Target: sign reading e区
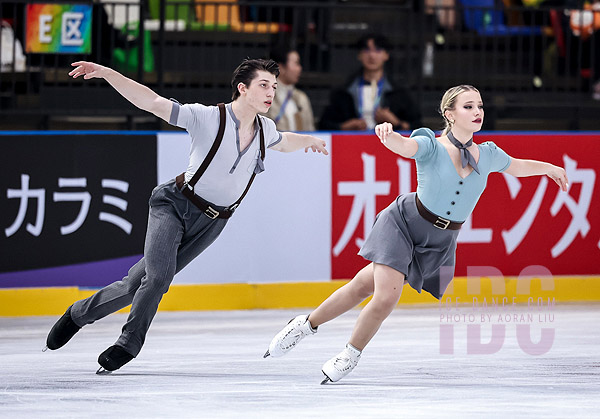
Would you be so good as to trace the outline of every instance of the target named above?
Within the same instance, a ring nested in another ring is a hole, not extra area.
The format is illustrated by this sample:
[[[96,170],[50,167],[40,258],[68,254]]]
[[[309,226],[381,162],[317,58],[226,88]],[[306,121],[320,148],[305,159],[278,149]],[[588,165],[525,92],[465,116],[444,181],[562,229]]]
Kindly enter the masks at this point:
[[[87,54],[91,53],[92,6],[80,4],[27,4],[26,53],[74,53]]]

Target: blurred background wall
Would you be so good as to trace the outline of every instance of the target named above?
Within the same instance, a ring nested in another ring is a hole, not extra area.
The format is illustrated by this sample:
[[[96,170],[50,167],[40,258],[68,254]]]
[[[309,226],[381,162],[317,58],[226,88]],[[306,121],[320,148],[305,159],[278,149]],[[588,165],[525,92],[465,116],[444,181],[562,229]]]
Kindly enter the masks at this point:
[[[598,34],[600,15],[598,2],[567,0],[346,0],[298,1],[276,0],[111,0],[49,3],[20,0],[3,0],[0,6],[2,29],[0,88],[0,129],[172,129],[130,105],[102,81],[70,80],[67,75],[71,62],[86,59],[112,66],[166,96],[185,102],[215,103],[230,98],[230,73],[244,57],[266,57],[274,46],[283,44],[299,50],[304,70],[298,86],[309,95],[317,121],[327,103],[331,89],[342,84],[358,67],[356,41],[367,33],[376,32],[387,36],[392,46],[387,69],[395,82],[409,90],[423,117],[423,123],[434,128],[440,125],[437,108],[442,92],[451,86],[468,82],[482,91],[487,111],[484,129],[495,130],[519,129],[600,130],[600,100]]]

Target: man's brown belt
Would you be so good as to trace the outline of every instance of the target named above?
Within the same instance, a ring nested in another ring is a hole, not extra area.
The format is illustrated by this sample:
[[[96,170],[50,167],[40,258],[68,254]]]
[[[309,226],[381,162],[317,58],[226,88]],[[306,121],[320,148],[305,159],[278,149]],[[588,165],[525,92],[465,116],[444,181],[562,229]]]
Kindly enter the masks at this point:
[[[219,218],[229,218],[233,215],[235,208],[222,207],[214,205],[198,196],[185,182],[185,174],[183,173],[176,177],[176,184],[181,193],[207,216],[212,219]]]

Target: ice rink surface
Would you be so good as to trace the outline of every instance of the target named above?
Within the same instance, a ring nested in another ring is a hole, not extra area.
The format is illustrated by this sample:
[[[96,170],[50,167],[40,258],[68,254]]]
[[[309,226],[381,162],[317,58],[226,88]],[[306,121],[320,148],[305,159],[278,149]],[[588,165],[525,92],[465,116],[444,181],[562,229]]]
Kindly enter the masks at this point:
[[[322,364],[342,350],[349,337],[359,310],[353,310],[325,325],[285,357],[275,359],[262,357],[271,339],[288,321],[303,310],[279,310],[212,312],[158,312],[140,356],[119,370],[108,376],[95,375],[98,354],[115,342],[126,317],[117,313],[84,328],[63,349],[42,353],[47,333],[58,317],[0,318],[0,417],[5,418],[319,418],[517,418],[598,418],[600,413],[600,305],[570,305],[557,303],[554,307],[527,307],[481,310],[439,307],[396,309],[364,352],[355,371],[338,383],[320,386]],[[516,333],[517,323],[529,327],[532,342],[549,344],[549,350],[543,355],[530,355],[523,350]],[[474,354],[466,333],[478,324],[481,332],[480,344],[495,342],[494,354]],[[453,339],[440,341],[440,331],[445,325],[455,333]],[[453,349],[454,354],[440,354]]]

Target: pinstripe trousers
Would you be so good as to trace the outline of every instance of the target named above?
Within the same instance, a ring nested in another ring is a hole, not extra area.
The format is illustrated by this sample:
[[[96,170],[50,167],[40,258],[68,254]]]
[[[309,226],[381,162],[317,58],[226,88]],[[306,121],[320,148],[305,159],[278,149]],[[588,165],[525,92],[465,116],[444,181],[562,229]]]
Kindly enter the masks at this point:
[[[121,280],[107,286],[88,298],[75,302],[71,309],[72,320],[79,326],[90,324],[131,304],[131,311],[116,343],[133,356],[137,356],[143,346],[147,332],[155,315],[163,294],[167,292],[175,274],[181,270],[215,241],[227,223],[227,219],[210,219],[181,194],[173,180],[154,188],[149,202],[150,208],[143,258],[128,270],[128,274]]]

